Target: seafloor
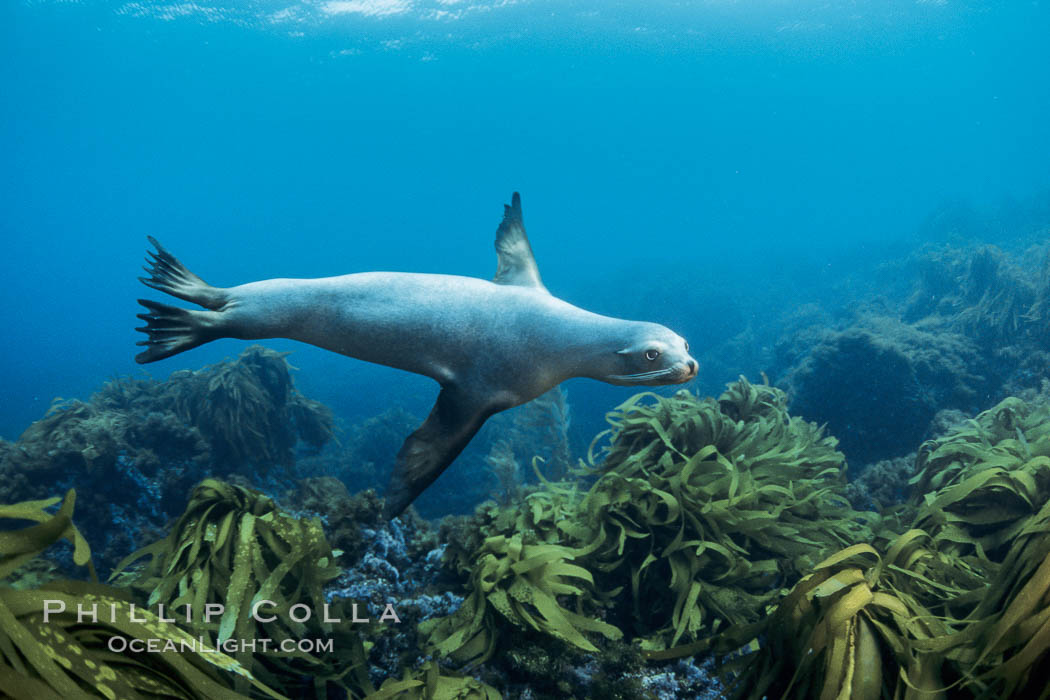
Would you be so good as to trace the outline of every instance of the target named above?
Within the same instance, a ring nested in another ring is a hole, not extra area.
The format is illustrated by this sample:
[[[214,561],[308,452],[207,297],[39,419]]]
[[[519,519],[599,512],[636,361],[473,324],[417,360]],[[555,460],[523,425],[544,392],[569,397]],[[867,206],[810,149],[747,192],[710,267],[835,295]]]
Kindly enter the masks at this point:
[[[203,698],[857,698],[1047,698],[1050,603],[1050,251],[1045,224],[1014,250],[978,244],[926,246],[882,273],[894,280],[834,316],[815,304],[795,309],[701,356],[706,372],[732,378],[738,366],[764,367],[767,375],[736,379],[715,399],[686,390],[633,396],[608,412],[609,427],[584,450],[572,448],[568,396],[560,389],[497,419],[477,438],[487,456],[468,477],[442,479],[434,488],[449,515],[412,509],[393,522],[383,522],[381,488],[400,443],[416,421],[393,401],[385,413],[348,426],[296,389],[284,355],[254,345],[235,359],[161,380],[119,379],[107,382],[88,400],[57,403],[14,442],[0,443],[0,569],[0,696]]]

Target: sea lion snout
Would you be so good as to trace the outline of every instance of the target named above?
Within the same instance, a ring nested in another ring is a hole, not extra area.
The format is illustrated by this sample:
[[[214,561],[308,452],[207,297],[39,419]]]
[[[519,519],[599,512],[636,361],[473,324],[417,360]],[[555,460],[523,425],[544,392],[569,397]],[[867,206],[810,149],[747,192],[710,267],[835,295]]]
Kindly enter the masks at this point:
[[[639,331],[631,343],[616,352],[615,370],[600,377],[603,381],[620,385],[641,385],[654,386],[683,383],[696,378],[699,366],[697,362],[688,352],[688,342],[665,327],[654,324],[640,324]]]
[[[669,383],[681,384],[692,380],[697,377],[699,366],[698,362],[690,356],[687,356],[687,359],[681,363],[679,371]]]

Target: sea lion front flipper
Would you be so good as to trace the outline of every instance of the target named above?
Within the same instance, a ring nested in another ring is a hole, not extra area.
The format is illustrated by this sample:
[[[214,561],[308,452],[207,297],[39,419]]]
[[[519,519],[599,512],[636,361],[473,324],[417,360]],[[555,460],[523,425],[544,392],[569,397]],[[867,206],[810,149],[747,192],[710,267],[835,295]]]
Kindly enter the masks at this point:
[[[505,205],[504,217],[497,231],[495,245],[498,258],[498,269],[493,281],[498,284],[533,287],[545,292],[547,291],[542,283],[536,262],[524,227],[519,193],[513,192],[511,205]]]
[[[397,455],[395,464],[385,496],[384,519],[391,519],[399,514],[448,467],[470,441],[487,418],[497,410],[470,397],[453,385],[446,385],[442,389],[432,410],[425,422],[405,440]]]

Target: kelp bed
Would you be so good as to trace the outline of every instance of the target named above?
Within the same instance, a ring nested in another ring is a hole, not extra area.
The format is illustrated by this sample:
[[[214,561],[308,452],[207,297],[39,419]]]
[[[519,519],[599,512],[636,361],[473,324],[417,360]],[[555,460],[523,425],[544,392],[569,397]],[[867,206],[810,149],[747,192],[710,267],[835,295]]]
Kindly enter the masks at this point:
[[[854,511],[845,498],[845,459],[821,428],[788,413],[784,392],[740,379],[715,401],[682,392],[670,397],[640,393],[608,415],[610,429],[597,437],[572,481],[545,481],[513,506],[488,505],[446,529],[446,567],[460,574],[466,599],[456,613],[420,624],[427,652],[450,665],[491,673],[537,640],[555,656],[596,659],[603,668],[632,648],[652,665],[699,654],[714,654],[731,697],[850,699],[1049,698],[1046,664],[1050,643],[1050,410],[1046,400],[1009,399],[919,449],[910,502],[880,514]],[[493,687],[407,653],[404,673],[374,688],[368,674],[369,629],[291,623],[279,613],[272,623],[256,623],[247,612],[258,600],[274,600],[278,612],[300,602],[314,609],[323,604],[323,587],[340,572],[319,521],[287,515],[262,493],[208,479],[197,486],[185,511],[166,537],[124,560],[114,585],[62,582],[26,590],[0,588],[0,694],[22,697],[175,697],[330,697],[334,691],[352,698],[499,698]],[[73,493],[53,512],[58,499],[0,507],[0,516],[40,523],[0,535],[0,578],[9,576],[60,537],[71,540],[76,564],[90,564],[88,545],[72,525]],[[212,647],[230,638],[336,638],[335,654],[117,654],[104,648],[109,636],[199,637]],[[69,604],[97,600],[120,605],[226,603],[223,617],[166,623],[151,617],[147,626],[78,623],[70,614],[43,626],[42,600],[60,597]],[[591,687],[591,697],[653,697],[637,683],[606,692]],[[103,672],[110,683],[93,686]]]
[[[481,532],[451,543],[448,563],[469,577],[467,603],[454,615],[423,624],[431,650],[458,663],[479,664],[495,658],[522,633],[548,635],[579,651],[592,651],[621,638],[640,646],[651,663],[710,651],[722,660],[721,671],[732,698],[765,698],[1050,698],[1046,661],[1050,643],[1050,410],[1045,402],[1010,399],[920,449],[911,503],[880,514],[853,511],[844,497],[844,459],[819,427],[788,414],[783,391],[739,380],[716,401],[680,392],[673,397],[639,394],[608,415],[611,428],[597,438],[583,475],[593,482],[547,482],[515,509],[482,508],[470,523]]]
[[[322,610],[322,584],[338,572],[318,520],[301,520],[280,511],[270,499],[254,491],[208,479],[194,491],[189,506],[168,537],[133,554],[121,566],[149,556],[149,564],[140,571],[114,574],[123,586],[59,580],[29,589],[0,585],[0,697],[18,700],[173,698],[191,700],[309,697],[328,698],[333,690],[352,700],[458,700],[495,700],[499,693],[477,680],[442,670],[433,662],[404,672],[402,679],[388,679],[378,690],[370,683],[365,664],[366,645],[353,627],[336,628],[315,621],[296,622],[288,608],[299,603]],[[40,523],[13,530],[0,530],[0,582],[62,538],[74,543],[73,562],[89,568],[93,580],[90,547],[72,522],[75,494],[71,489],[56,512],[49,511],[59,498],[0,506],[0,518]],[[333,638],[333,653],[322,658],[299,652],[277,654],[260,651],[223,653],[226,640],[322,639]],[[219,620],[207,621],[199,612],[218,602],[226,607]],[[277,603],[259,608],[264,622],[254,619],[252,608],[260,599]],[[346,620],[341,600],[330,605],[330,614]],[[156,643],[158,650],[136,650],[132,642]],[[193,616],[184,619],[182,604],[190,604]],[[44,613],[60,602],[63,611]],[[162,609],[176,617],[164,620]]]

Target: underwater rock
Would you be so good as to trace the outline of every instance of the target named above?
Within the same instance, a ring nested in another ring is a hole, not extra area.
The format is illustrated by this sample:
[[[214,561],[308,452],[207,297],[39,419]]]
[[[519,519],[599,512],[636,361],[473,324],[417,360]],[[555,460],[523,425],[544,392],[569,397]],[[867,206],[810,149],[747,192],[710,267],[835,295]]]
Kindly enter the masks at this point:
[[[910,490],[909,481],[914,472],[916,455],[914,452],[906,456],[883,460],[868,465],[858,470],[858,475],[849,482],[845,489],[845,496],[856,510],[881,512],[886,509],[904,503]]]
[[[1028,274],[997,246],[987,245],[971,249],[946,247],[927,249],[919,258],[919,280],[915,290],[906,304],[903,319],[911,324],[930,317],[942,318],[947,326],[975,341],[983,348],[989,349],[1022,341],[1027,334],[1027,316],[1036,300],[1036,289]]]
[[[324,589],[327,601],[359,602],[370,610],[381,610],[388,604],[393,605],[402,623],[389,627],[375,627],[368,632],[369,649],[367,653],[372,683],[378,684],[387,679],[398,679],[404,668],[417,666],[421,658],[421,644],[416,631],[417,624],[431,618],[449,615],[458,609],[464,598],[450,591],[454,582],[440,566],[444,549],[429,522],[420,518],[412,507],[390,522],[381,518],[383,502],[371,488],[351,495],[341,481],[331,477],[315,477],[301,480],[296,490],[285,495],[283,502],[299,513],[318,515],[333,546],[342,552],[338,560],[343,571]]]
[[[938,411],[949,407],[975,413],[988,401],[1001,380],[994,375],[991,364],[984,359],[975,344],[963,335],[921,324],[916,327],[888,317],[870,317],[843,331],[828,331],[803,361],[789,372],[782,383],[791,398],[792,411],[824,425],[839,439],[842,450],[853,463],[859,464],[897,457],[915,449],[929,434],[929,425]]]
[[[421,421],[400,406],[394,406],[379,414],[353,424],[341,431],[339,444],[331,444],[319,454],[301,457],[297,463],[298,472],[305,477],[320,476],[335,477],[344,483],[353,485],[354,490],[381,489],[385,486],[394,463],[394,459],[406,435],[411,433]]]
[[[157,535],[171,513],[181,508],[185,495],[209,460],[208,448],[198,432],[170,413],[149,412],[136,414],[108,407],[105,401],[87,403],[76,401],[56,405],[43,419],[31,425],[0,463],[0,499],[9,500],[40,498],[47,490],[77,488],[81,494],[78,518],[90,538],[99,567],[105,572],[142,538]]]
[[[427,521],[411,516],[413,509],[390,521],[379,518],[380,511],[366,508],[367,520],[358,522],[355,531],[356,555],[351,558],[343,557],[344,570],[325,590],[329,601],[358,601],[373,610],[381,610],[388,604],[394,607],[401,622],[396,626],[374,628],[367,637],[370,645],[368,657],[372,682],[378,683],[387,678],[396,678],[406,666],[418,665],[423,645],[417,633],[417,625],[427,620],[453,614],[464,599],[450,591],[452,583],[442,570],[441,563],[444,547],[439,545]],[[330,517],[327,525],[338,535],[344,524]],[[373,491],[364,496],[357,494],[352,498],[369,502],[376,497]]]
[[[358,491],[352,495],[342,482],[332,477],[313,477],[299,480],[296,490],[285,493],[282,502],[289,510],[320,517],[332,545],[343,552],[340,561],[346,567],[354,566],[368,553],[391,562],[396,569],[404,568],[424,557],[438,545],[438,537],[428,521],[423,519],[411,508],[405,511],[394,524],[388,527],[382,517],[383,502],[373,489]]]
[[[683,659],[665,667],[651,669],[641,677],[642,687],[660,700],[718,700],[725,697],[725,688],[715,674],[713,661],[709,659],[698,666],[694,659]]]
[[[318,515],[325,526],[329,541],[334,543],[334,547],[343,551],[341,560],[348,565],[359,560],[367,541],[360,532],[363,527],[378,527],[381,523],[382,502],[373,489],[362,490],[352,496],[344,483],[334,476],[304,478],[298,481],[294,490],[287,491],[281,499],[282,505],[290,511]]]
[[[107,383],[88,401],[56,402],[46,416],[29,426],[16,443],[6,443],[0,454],[0,501],[17,501],[41,498],[54,490],[76,487],[81,495],[78,516],[91,541],[99,568],[107,570],[144,538],[158,537],[163,524],[182,510],[188,491],[206,475],[228,475],[250,462],[266,475],[278,472],[273,466],[287,467],[292,461],[297,438],[322,443],[332,437],[330,411],[295,391],[284,355],[253,345],[237,359],[200,370],[175,372],[166,382],[118,378]]]
[[[197,371],[175,372],[167,383],[176,413],[200,430],[213,451],[213,461],[232,471],[249,464],[261,472],[276,466],[290,467],[294,462],[294,447],[300,438],[317,450],[333,437],[333,420],[331,411],[318,402],[307,399],[294,389],[286,353],[279,353],[256,345],[246,348],[235,362],[225,361]]]
[[[835,327],[833,318],[824,308],[814,303],[806,303],[793,308],[779,320],[779,324],[781,329],[773,350],[775,360],[773,366],[782,370],[786,370],[800,363],[823,338],[830,329]]]
[[[778,384],[788,390],[794,411],[819,422],[826,422],[853,466],[900,457],[934,434],[930,422],[937,410],[956,409],[972,414],[990,407],[998,400],[1036,385],[1050,368],[1046,343],[1050,332],[1050,252],[1045,241],[1020,254],[1006,252],[995,246],[928,246],[900,263],[918,275],[910,294],[898,301],[871,296],[854,302],[851,318],[819,320],[811,310],[802,316],[814,316],[815,322],[792,332],[790,322],[776,344]]]

